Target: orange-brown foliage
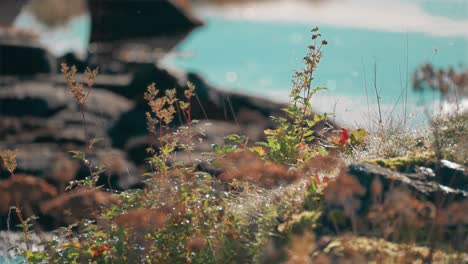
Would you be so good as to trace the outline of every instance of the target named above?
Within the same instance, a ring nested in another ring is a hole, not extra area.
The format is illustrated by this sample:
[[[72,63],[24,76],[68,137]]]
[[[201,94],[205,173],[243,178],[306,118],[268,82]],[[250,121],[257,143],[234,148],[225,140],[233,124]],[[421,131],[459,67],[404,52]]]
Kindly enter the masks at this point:
[[[236,152],[228,153],[226,156],[218,160],[218,164],[226,170],[225,172],[220,175],[220,179],[226,182],[230,182],[234,180],[256,183],[265,187],[271,187],[293,182],[300,177],[300,173],[289,171],[288,167],[260,159],[257,155],[249,151],[238,151]]]

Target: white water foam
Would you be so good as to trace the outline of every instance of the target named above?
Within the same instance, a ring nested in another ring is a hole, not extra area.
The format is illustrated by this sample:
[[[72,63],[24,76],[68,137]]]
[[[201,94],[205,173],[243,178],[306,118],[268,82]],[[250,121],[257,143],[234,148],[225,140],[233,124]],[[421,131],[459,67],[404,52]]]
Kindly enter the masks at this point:
[[[357,28],[391,32],[403,32],[424,33],[435,36],[468,37],[468,19],[456,20],[445,17],[432,15],[424,11],[420,5],[423,0],[331,0],[317,3],[301,0],[280,0],[274,1],[268,1],[250,2],[231,5],[216,6],[210,5],[203,5],[197,6],[196,11],[201,17],[217,17],[221,16],[228,19],[236,19],[260,21],[270,21],[315,24],[323,24],[341,27]]]

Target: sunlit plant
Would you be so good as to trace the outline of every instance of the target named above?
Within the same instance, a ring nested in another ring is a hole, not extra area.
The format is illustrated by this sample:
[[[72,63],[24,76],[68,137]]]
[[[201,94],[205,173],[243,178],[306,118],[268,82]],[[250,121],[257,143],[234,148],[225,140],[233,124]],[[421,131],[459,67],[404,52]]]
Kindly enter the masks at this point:
[[[286,117],[273,117],[273,120],[277,122],[278,126],[276,129],[270,129],[265,131],[266,137],[266,142],[259,143],[269,149],[268,157],[274,161],[283,164],[292,165],[305,160],[314,152],[325,152],[324,148],[312,144],[316,138],[316,131],[315,126],[327,118],[327,114],[314,114],[312,110],[311,98],[319,91],[326,88],[320,87],[313,87],[314,74],[319,63],[322,57],[322,48],[328,44],[325,39],[321,40],[321,35],[317,27],[312,30],[312,35],[313,45],[308,46],[308,51],[303,60],[305,66],[303,70],[295,72],[292,83],[293,87],[289,96],[290,102],[287,108],[282,110],[286,113]]]

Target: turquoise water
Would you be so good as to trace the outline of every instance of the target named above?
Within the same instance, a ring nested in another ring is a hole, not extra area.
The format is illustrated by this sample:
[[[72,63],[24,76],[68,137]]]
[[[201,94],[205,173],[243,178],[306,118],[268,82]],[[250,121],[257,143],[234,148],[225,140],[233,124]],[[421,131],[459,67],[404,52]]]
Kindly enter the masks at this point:
[[[178,47],[180,52],[194,54],[189,58],[178,58],[173,62],[186,69],[200,72],[210,80],[225,87],[268,96],[271,92],[288,90],[293,70],[302,68],[302,59],[310,42],[310,26],[268,22],[268,23],[211,18],[207,20],[207,25],[196,32]],[[320,26],[321,32],[327,39],[329,44],[324,50],[324,56],[316,75],[316,86],[328,86],[334,92],[345,95],[354,95],[362,92],[366,76],[369,87],[373,81],[374,63],[377,67],[377,82],[383,99],[388,102],[402,86],[401,82],[406,80],[406,71],[412,72],[423,63],[432,63],[442,67],[466,65],[467,59],[467,42],[465,38],[449,38],[433,37],[421,34],[392,33],[353,29],[344,29],[327,26]]]
[[[421,3],[421,7],[427,12],[431,14],[446,17],[453,19],[459,20],[468,19],[468,2],[465,0],[426,0]]]
[[[24,261],[25,261],[23,257],[20,257],[15,259],[11,259],[1,256],[0,257],[0,264],[17,264],[24,263]]]
[[[411,90],[411,76],[417,67],[425,63],[431,63],[437,66],[458,68],[467,66],[468,51],[466,37],[438,37],[423,33],[401,33],[318,25],[329,44],[324,50],[324,56],[316,74],[315,85],[330,88],[315,103],[321,111],[333,111],[339,114],[348,114],[351,119],[368,111],[368,104],[374,106],[376,102],[375,92],[373,87],[375,78],[383,108],[390,112],[403,102],[402,92],[415,112],[418,106],[430,104],[438,95],[434,92],[417,93]],[[288,23],[251,21],[212,17],[206,19],[206,26],[198,30],[177,48],[180,52],[191,54],[188,58],[184,57],[174,58],[170,62],[188,70],[198,72],[204,76],[211,82],[229,89],[254,94],[279,100],[286,100],[291,85],[291,77],[294,69],[301,69],[303,57],[310,42],[310,30],[314,25]],[[404,91],[408,87],[408,97]]]

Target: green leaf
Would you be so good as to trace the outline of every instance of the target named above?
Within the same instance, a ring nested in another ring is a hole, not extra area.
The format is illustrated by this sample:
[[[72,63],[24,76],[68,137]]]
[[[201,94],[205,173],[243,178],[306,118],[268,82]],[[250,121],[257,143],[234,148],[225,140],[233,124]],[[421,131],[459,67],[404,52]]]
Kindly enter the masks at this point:
[[[84,160],[86,158],[86,154],[84,152],[80,151],[69,151],[72,155],[72,157],[77,159]]]
[[[315,116],[314,114],[314,121],[317,123],[324,120],[325,119],[325,115],[320,114],[316,114]]]
[[[225,142],[230,143],[240,144],[246,142],[248,137],[235,134],[230,134],[232,135],[229,135],[224,138],[225,140]]]
[[[91,139],[89,144],[89,148],[93,148],[94,145],[104,140],[104,138],[95,138]]]
[[[362,143],[367,136],[367,131],[364,129],[359,129],[351,131],[351,140],[353,144]]]

